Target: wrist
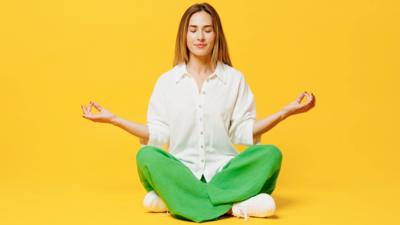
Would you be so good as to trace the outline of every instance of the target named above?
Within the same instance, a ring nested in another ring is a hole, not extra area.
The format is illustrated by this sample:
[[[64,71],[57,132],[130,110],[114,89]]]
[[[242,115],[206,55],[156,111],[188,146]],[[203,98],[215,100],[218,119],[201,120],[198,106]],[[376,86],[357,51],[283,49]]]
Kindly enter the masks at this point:
[[[119,117],[115,115],[113,115],[110,120],[110,123],[116,126],[119,124]]]

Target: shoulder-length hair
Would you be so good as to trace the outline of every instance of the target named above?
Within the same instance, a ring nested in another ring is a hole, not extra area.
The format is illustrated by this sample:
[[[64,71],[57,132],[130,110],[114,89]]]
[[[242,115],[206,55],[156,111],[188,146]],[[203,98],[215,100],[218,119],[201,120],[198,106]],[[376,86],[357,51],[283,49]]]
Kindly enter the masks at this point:
[[[221,21],[219,16],[215,9],[211,5],[207,3],[196,3],[189,7],[185,12],[182,17],[180,22],[176,40],[175,55],[173,65],[174,66],[181,63],[187,63],[189,59],[189,50],[187,47],[187,37],[188,27],[190,19],[193,14],[201,11],[205,11],[211,16],[213,29],[215,33],[215,38],[211,59],[211,63],[213,67],[216,66],[217,62],[220,61],[228,65],[232,66],[228,51],[228,47],[222,27]]]

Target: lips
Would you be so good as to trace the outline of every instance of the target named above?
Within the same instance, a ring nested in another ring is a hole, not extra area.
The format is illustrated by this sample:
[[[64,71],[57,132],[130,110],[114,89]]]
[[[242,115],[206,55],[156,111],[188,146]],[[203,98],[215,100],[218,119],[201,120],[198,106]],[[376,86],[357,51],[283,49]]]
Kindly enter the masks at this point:
[[[205,44],[196,44],[198,45],[194,45],[199,48],[203,48],[207,45]]]

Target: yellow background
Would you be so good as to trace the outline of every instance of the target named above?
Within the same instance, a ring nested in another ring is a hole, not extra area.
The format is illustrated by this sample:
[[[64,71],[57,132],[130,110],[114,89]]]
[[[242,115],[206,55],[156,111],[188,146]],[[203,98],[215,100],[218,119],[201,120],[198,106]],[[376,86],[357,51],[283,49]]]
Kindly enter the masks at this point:
[[[95,123],[81,117],[81,106],[93,99],[112,112],[124,118],[141,123],[145,122],[148,101],[154,84],[160,74],[171,69],[177,28],[182,14],[194,1],[105,1],[83,0],[42,1],[3,1],[0,5],[0,93],[1,97],[0,188],[0,225],[30,224],[50,225],[65,224],[135,224],[140,221],[145,224],[172,224],[187,223],[163,214],[146,213],[141,204],[145,193],[137,176],[135,155],[140,145],[136,137],[112,125]],[[400,3],[394,0],[268,1],[227,1],[209,1],[220,14],[234,67],[242,71],[256,98],[258,119],[276,112],[293,100],[303,91],[313,92],[317,99],[315,108],[306,113],[292,116],[263,135],[262,142],[280,147],[284,157],[277,187],[273,193],[277,206],[276,216],[267,219],[249,218],[255,224],[399,224],[397,210],[400,203],[399,162],[399,75]],[[243,222],[236,218],[226,218],[213,223],[238,224]]]

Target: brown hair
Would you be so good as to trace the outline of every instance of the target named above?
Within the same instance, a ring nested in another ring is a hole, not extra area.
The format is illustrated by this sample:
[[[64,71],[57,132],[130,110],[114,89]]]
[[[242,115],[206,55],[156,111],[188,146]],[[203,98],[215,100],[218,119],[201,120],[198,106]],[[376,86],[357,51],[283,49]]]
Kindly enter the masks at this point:
[[[185,12],[182,17],[180,22],[176,40],[175,55],[173,64],[174,66],[183,62],[187,63],[189,59],[189,50],[186,43],[187,41],[187,36],[189,21],[193,14],[201,11],[205,11],[211,16],[213,29],[216,35],[214,45],[212,52],[211,60],[212,66],[216,66],[217,61],[221,61],[226,64],[232,66],[228,51],[228,47],[222,27],[221,21],[219,16],[215,9],[211,5],[207,3],[196,3],[189,7]]]

